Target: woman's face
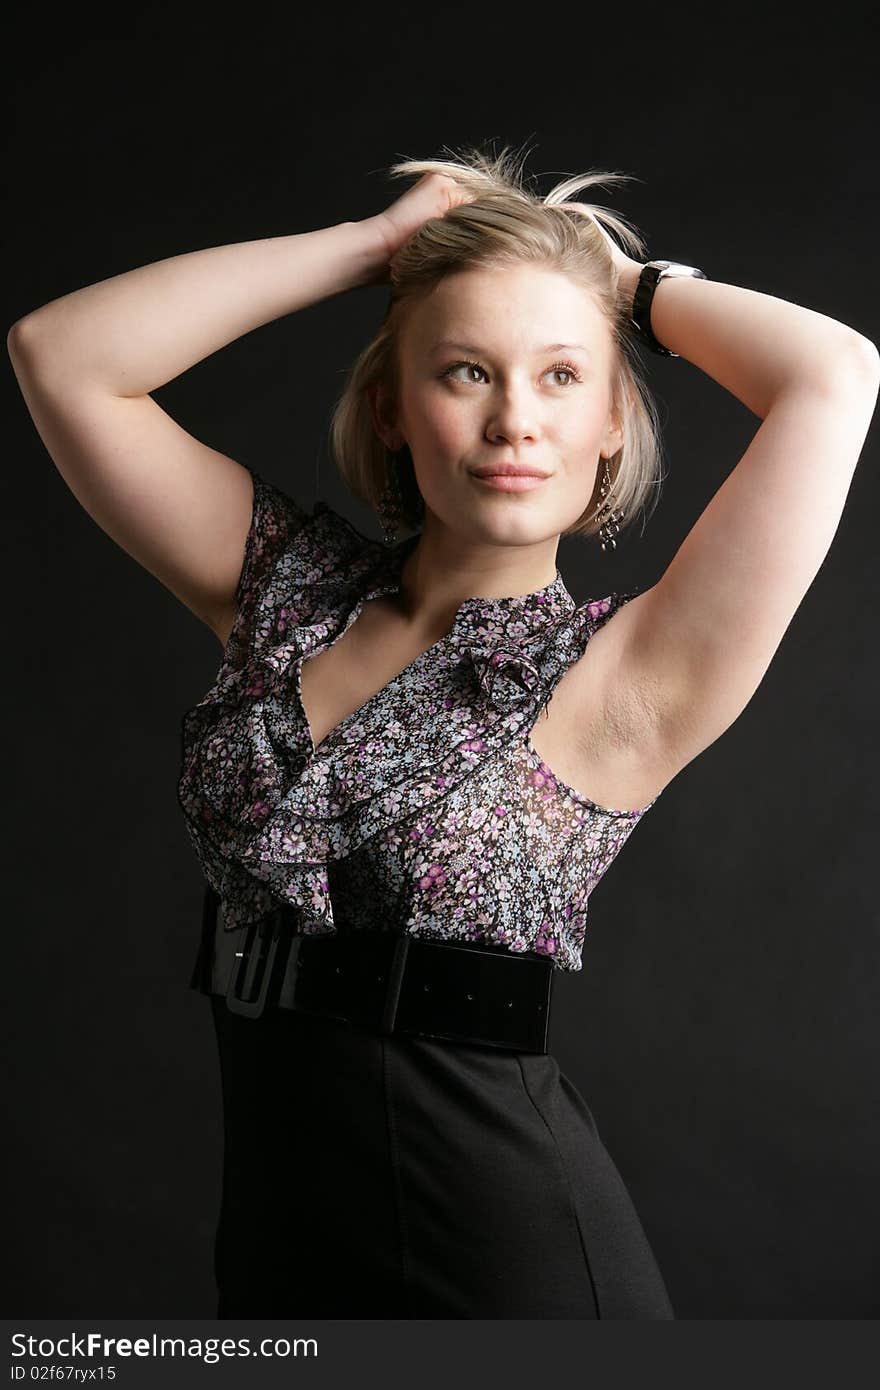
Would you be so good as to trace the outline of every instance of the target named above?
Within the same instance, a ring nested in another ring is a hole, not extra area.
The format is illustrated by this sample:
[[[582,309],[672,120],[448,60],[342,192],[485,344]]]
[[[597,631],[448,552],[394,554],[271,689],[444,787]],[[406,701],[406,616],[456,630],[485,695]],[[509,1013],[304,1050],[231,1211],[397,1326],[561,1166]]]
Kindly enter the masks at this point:
[[[447,276],[426,299],[414,305],[404,323],[399,346],[400,390],[395,427],[385,440],[393,449],[408,444],[426,509],[425,529],[434,521],[473,542],[524,545],[557,536],[577,521],[590,502],[601,457],[612,457],[623,441],[611,408],[612,339],[610,329],[591,295],[558,271],[523,265],[474,269]],[[541,475],[512,486],[480,480],[475,470],[504,464],[526,467]]]

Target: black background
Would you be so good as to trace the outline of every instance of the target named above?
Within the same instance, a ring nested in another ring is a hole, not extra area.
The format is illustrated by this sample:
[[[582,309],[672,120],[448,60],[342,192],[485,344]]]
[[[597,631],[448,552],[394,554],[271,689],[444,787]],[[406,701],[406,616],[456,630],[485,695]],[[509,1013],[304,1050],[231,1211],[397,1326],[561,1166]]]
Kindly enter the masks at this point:
[[[305,231],[377,213],[404,189],[382,174],[397,158],[439,156],[443,144],[528,142],[541,188],[592,166],[635,174],[632,183],[596,196],[640,227],[651,254],[700,265],[711,278],[748,286],[832,315],[877,341],[875,73],[857,13],[815,31],[780,12],[685,21],[559,8],[447,7],[302,12],[299,25],[256,11],[189,32],[157,22],[123,38],[33,35],[9,76],[7,324],[56,296],[139,265],[208,246]],[[876,755],[876,426],[872,426],[834,544],[750,705],[732,727],[669,785],[592,898],[583,972],[557,981],[553,1044],[560,1065],[583,1093],[639,1210],[680,1319],[874,1318],[880,1310],[876,1252],[880,1196]],[[220,659],[215,637],[99,530],[70,494],[35,431],[7,361],[4,527],[9,569],[4,606],[9,707],[5,966],[7,1113],[6,1313],[20,1316],[213,1317],[211,1250],[221,1174],[222,1117],[208,1002],[186,989],[198,934],[202,882],[175,799],[181,714],[209,688]],[[258,469],[308,506],[321,495],[374,536],[377,522],[346,494],[328,459],[327,419],[347,366],[374,330],[387,293],[377,286],[322,303],[246,335],[154,394],[191,434]],[[651,358],[647,367],[660,403],[669,476],[644,536],[629,532],[612,556],[575,539],[562,542],[558,563],[577,600],[653,583],[752,438],[759,421],[690,363]]]

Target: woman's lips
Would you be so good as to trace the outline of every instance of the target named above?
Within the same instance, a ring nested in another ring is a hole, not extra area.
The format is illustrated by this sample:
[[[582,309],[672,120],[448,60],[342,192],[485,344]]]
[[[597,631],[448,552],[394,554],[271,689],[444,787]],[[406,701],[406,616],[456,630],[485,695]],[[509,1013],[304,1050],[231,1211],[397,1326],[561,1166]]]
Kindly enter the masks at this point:
[[[539,486],[548,480],[546,476],[534,474],[493,474],[485,475],[471,474],[475,481],[480,485],[504,491],[514,492],[530,490]]]

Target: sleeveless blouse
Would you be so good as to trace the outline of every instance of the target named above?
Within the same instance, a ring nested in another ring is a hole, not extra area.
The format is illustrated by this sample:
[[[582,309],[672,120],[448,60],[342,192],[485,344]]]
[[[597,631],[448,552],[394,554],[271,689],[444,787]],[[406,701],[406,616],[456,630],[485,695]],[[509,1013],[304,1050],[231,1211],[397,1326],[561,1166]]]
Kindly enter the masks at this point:
[[[401,569],[418,536],[389,545],[368,539],[323,500],[315,503],[312,515],[250,468],[254,505],[235,600],[235,618],[214,683],[196,706],[182,716],[178,800],[205,879],[219,896],[223,929],[232,932],[287,903],[299,933],[372,929],[450,941],[461,940],[549,956],[558,969],[580,971],[589,896],[649,806],[627,811],[601,806],[557,777],[531,745],[530,732],[566,670],[582,655],[591,636],[638,590],[576,605],[557,568],[555,581],[524,596],[464,599],[448,632],[339,724],[315,748],[300,696],[302,662],[335,644],[371,599],[398,591]]]

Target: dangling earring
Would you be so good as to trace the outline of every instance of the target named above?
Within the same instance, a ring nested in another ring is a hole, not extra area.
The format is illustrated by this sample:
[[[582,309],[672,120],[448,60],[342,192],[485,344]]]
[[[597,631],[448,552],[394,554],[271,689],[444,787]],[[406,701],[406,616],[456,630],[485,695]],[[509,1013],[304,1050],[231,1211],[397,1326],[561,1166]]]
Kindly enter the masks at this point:
[[[613,508],[613,494],[608,459],[603,458],[604,474],[600,490],[601,502],[597,510],[597,519],[601,518],[602,522],[599,529],[599,534],[602,550],[617,548],[614,537],[618,533],[625,514],[623,510],[617,512]]]
[[[388,460],[386,485],[377,507],[377,511],[382,527],[384,541],[389,545],[395,541],[402,522],[402,498],[397,467],[398,457],[401,451],[397,451]]]

